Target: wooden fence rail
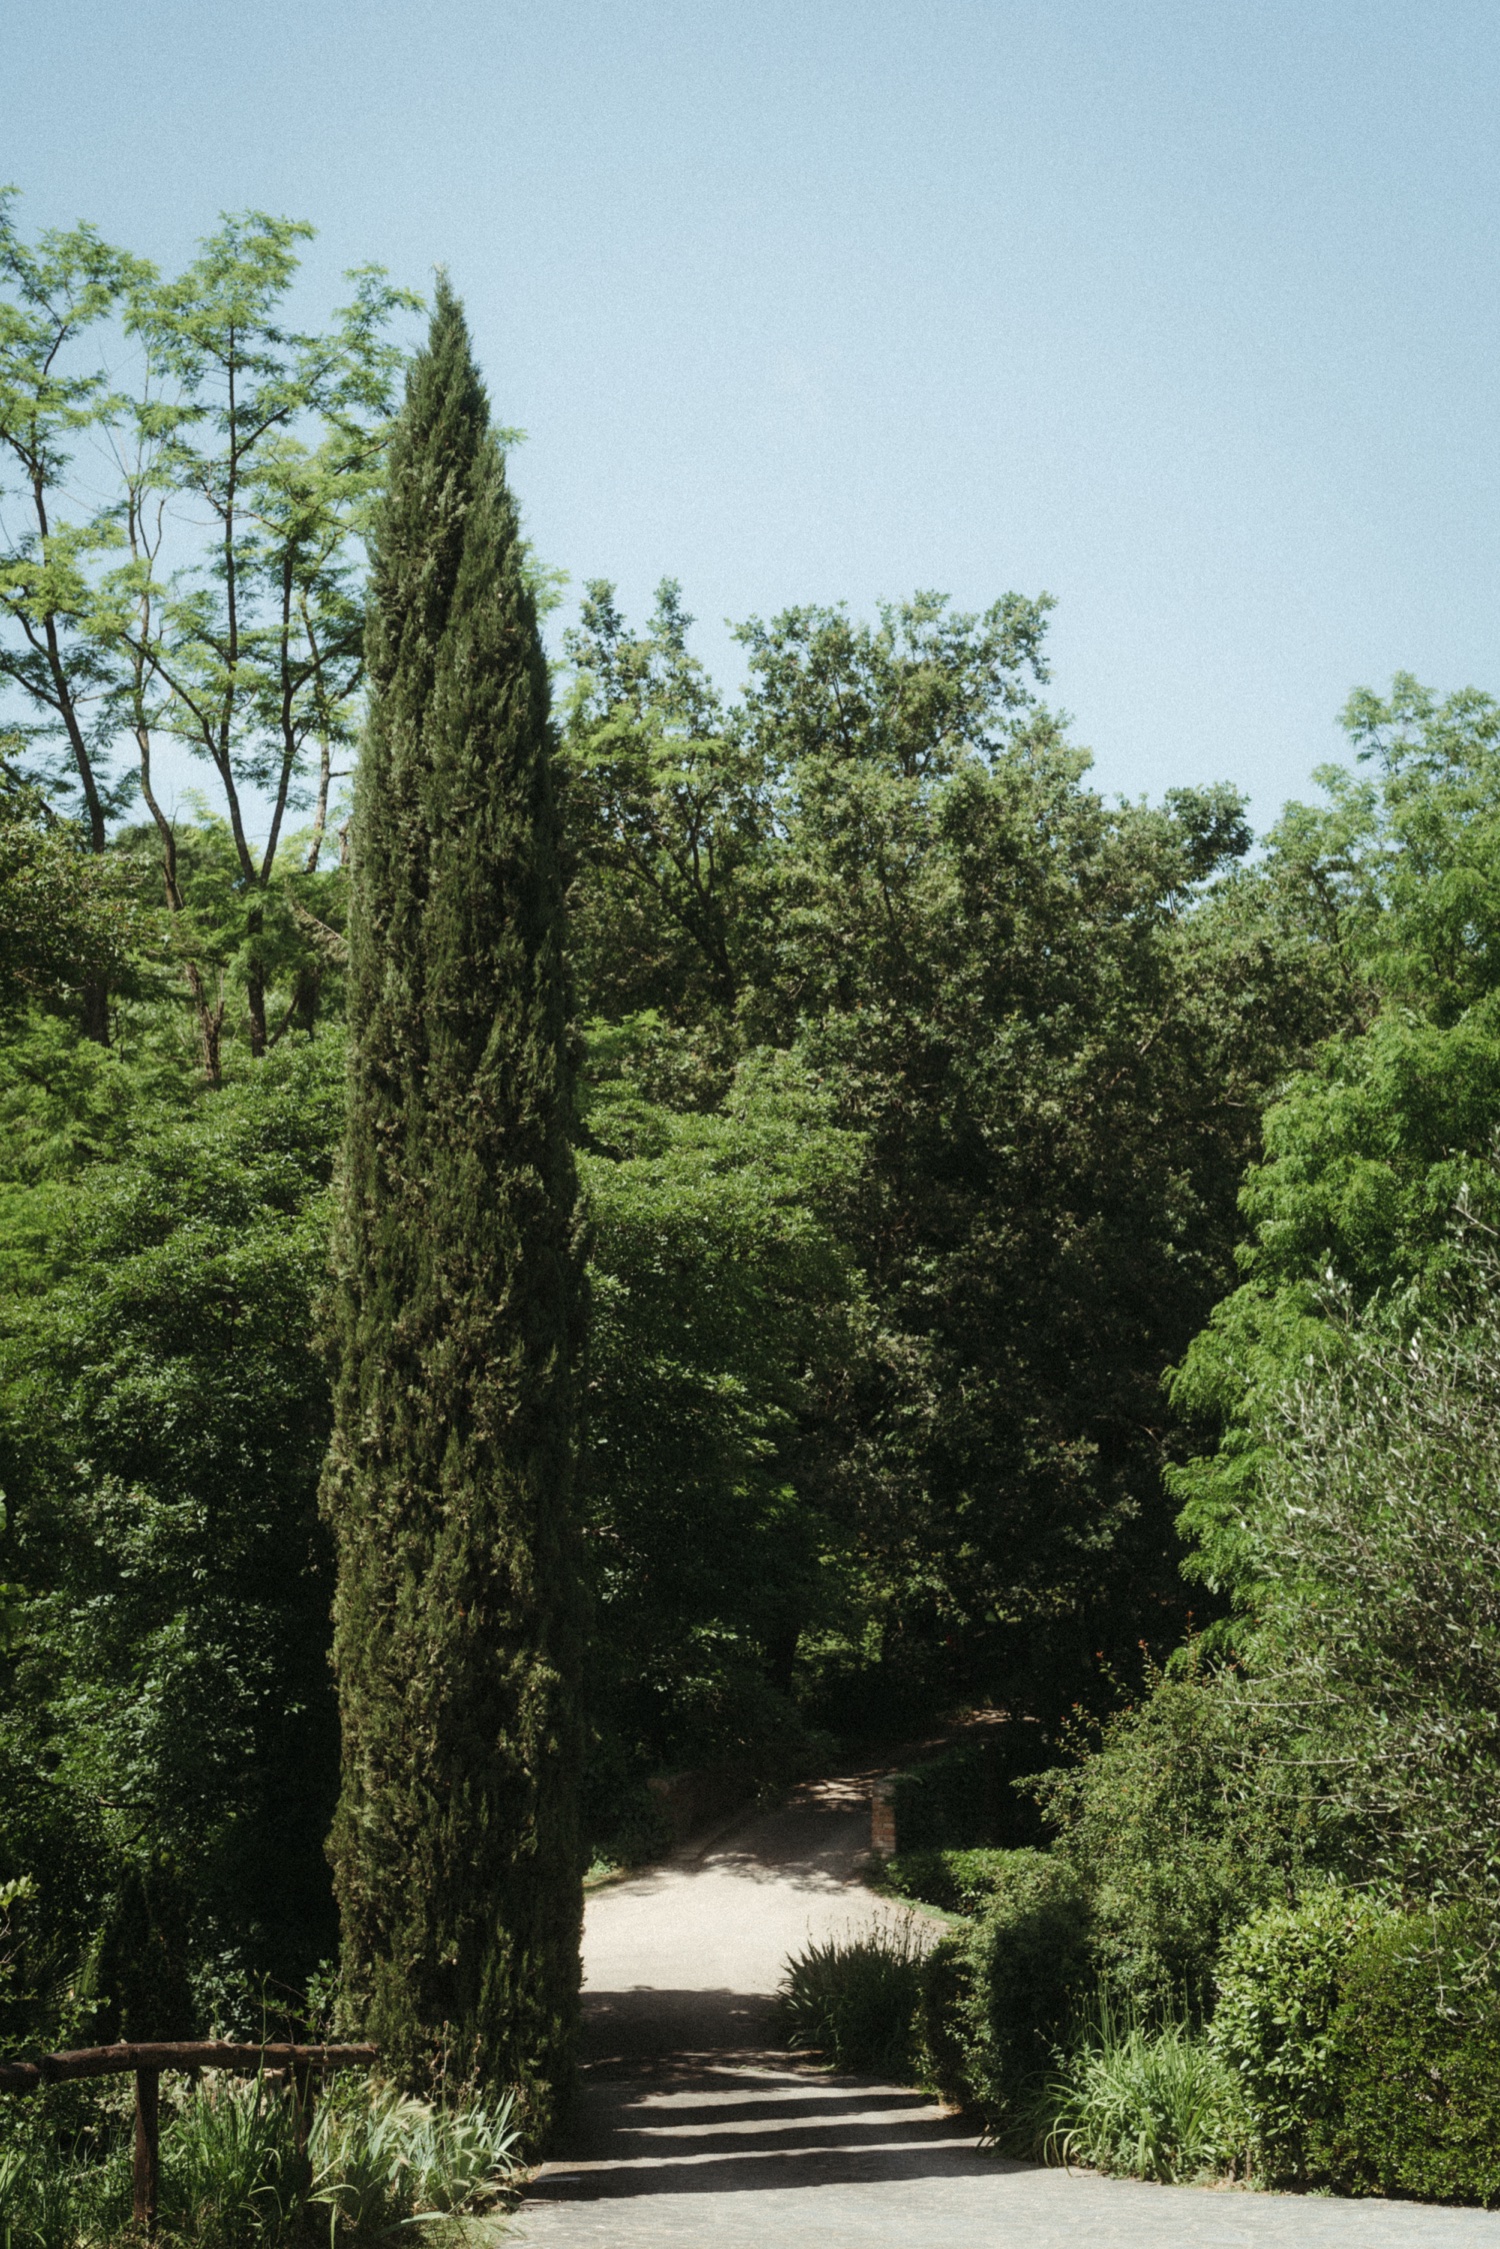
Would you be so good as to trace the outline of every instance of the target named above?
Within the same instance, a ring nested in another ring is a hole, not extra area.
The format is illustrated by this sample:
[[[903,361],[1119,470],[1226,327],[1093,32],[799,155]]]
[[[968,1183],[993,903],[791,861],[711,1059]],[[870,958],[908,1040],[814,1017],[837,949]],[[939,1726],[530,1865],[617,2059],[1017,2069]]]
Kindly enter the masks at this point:
[[[315,2080],[331,2070],[372,2066],[379,2057],[374,2045],[348,2044],[305,2045],[281,2043],[255,2045],[218,2041],[176,2041],[121,2044],[45,2054],[34,2062],[0,2062],[0,2092],[29,2095],[47,2084],[134,2072],[136,2097],[133,2178],[134,2217],[150,2240],[156,2233],[159,2195],[159,2082],[162,2069],[193,2071],[215,2069],[250,2075],[265,2070],[286,2070],[292,2088],[297,2146],[305,2151],[311,2121]]]

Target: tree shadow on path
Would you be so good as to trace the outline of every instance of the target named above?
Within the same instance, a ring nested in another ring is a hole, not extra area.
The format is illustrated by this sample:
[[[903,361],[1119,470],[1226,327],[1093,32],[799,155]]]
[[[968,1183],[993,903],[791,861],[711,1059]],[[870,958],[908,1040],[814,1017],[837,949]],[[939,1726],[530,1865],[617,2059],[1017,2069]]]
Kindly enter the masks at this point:
[[[828,2076],[768,2051],[675,2053],[631,2062],[620,2056],[586,2085],[568,2142],[569,2159],[549,2163],[530,2191],[531,2200],[573,2202],[679,2193],[765,2192],[792,2188],[964,2175],[1016,2168],[978,2150],[974,2127],[925,2094],[866,2079]]]

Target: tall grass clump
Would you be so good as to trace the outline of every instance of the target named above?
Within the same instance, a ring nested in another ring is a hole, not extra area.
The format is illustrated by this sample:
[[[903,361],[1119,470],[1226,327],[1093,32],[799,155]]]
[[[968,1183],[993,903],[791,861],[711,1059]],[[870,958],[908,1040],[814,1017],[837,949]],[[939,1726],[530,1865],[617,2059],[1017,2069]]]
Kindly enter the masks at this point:
[[[518,2132],[512,2096],[450,2108],[400,2096],[388,2089],[375,2089],[343,2108],[329,2106],[317,2120],[310,2143],[315,2172],[310,2200],[328,2211],[333,2222],[354,2242],[375,2241],[392,2227],[471,2213],[494,2201],[518,2166]]]
[[[1047,2159],[1088,2165],[1105,2173],[1171,2184],[1219,2175],[1238,2166],[1246,2154],[1246,2133],[1232,2073],[1204,2035],[1180,2020],[1152,2023],[1131,2008],[1118,2006],[1105,1994],[1081,2042],[1067,2055],[1043,2096],[1037,2136]]]
[[[310,2185],[309,2159],[297,2147],[291,2104],[280,2087],[260,2077],[247,2082],[218,2078],[194,2089],[162,2137],[161,2215],[168,2237],[212,2249],[262,2249],[294,2238]]]
[[[876,1923],[866,1931],[813,1944],[787,1962],[777,2000],[779,2026],[786,2045],[796,2050],[820,2052],[833,2069],[908,2075],[913,2065],[914,2025],[921,1989],[921,1966],[926,1947],[913,1917],[897,1924]]]
[[[0,2249],[94,2249],[94,2245],[128,2241],[132,2230],[132,2196],[128,2152],[122,2143],[102,2157],[97,2150],[55,2140],[47,2132],[21,2125],[0,2146]]]

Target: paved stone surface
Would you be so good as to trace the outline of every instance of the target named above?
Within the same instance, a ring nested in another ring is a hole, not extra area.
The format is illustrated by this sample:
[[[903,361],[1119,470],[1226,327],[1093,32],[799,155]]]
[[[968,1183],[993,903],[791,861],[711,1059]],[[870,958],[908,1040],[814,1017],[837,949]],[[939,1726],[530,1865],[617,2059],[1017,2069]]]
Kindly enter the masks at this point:
[[[1500,2215],[1388,2203],[1158,2187],[1009,2162],[981,2151],[969,2126],[923,2094],[867,2080],[827,2075],[770,2049],[770,2000],[785,1956],[807,1940],[894,1916],[856,1877],[868,1834],[868,1774],[807,1785],[779,1810],[750,1817],[701,1854],[683,1853],[665,1867],[594,1894],[585,1925],[585,2092],[561,2158],[545,2167],[506,2238],[534,2249],[946,2249],[1322,2249],[1500,2249]]]
[[[592,2084],[580,2124],[577,2160],[547,2167],[515,2230],[527,2249],[832,2249],[1226,2249],[1494,2249],[1500,2242],[1500,2216],[1389,2203],[1160,2187],[1014,2163],[982,2153],[961,2123],[919,2093],[797,2068],[775,2054],[727,2054],[641,2064]]]

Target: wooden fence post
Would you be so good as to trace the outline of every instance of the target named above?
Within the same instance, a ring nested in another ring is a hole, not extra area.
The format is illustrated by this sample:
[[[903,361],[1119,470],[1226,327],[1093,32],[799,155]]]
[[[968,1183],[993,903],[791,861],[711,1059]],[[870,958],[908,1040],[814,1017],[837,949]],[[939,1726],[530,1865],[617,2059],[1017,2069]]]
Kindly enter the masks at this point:
[[[132,2175],[134,2220],[147,2244],[156,2242],[159,2212],[159,2091],[161,2070],[227,2069],[252,2074],[272,2068],[286,2072],[294,2103],[296,2145],[304,2155],[308,2148],[320,2076],[331,2069],[374,2067],[380,2058],[376,2046],[354,2043],[301,2046],[291,2043],[238,2044],[224,2040],[126,2043],[47,2054],[32,2062],[0,2059],[0,2094],[35,2094],[43,2085],[134,2073],[136,2104]]]
[[[159,2069],[138,2067],[135,2072],[136,2106],[133,2174],[134,2218],[149,2240],[154,2240],[157,2231],[159,2187]]]

